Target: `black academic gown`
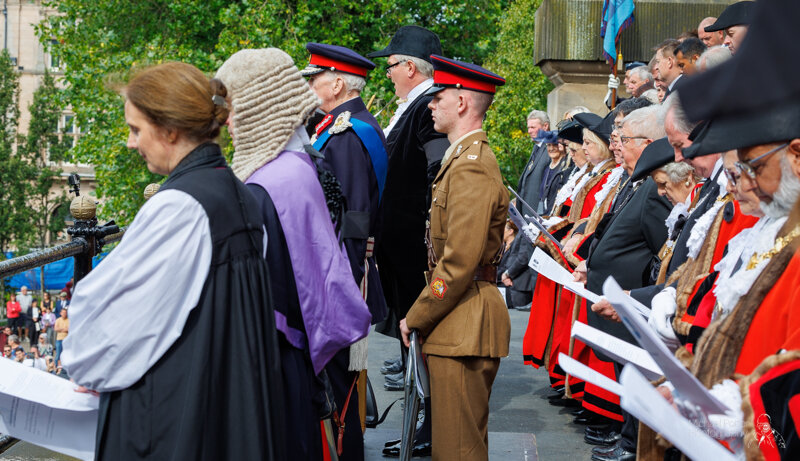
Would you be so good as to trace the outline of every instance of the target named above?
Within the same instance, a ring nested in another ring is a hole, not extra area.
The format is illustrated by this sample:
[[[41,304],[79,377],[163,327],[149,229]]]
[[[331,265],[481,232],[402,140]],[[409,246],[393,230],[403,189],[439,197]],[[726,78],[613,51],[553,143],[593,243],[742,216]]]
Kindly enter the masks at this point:
[[[200,203],[208,216],[212,241],[212,259],[198,304],[190,313],[180,337],[138,382],[126,389],[102,394],[100,400],[96,456],[98,460],[199,460],[244,459],[287,460],[283,447],[283,389],[273,309],[270,302],[269,273],[263,257],[263,223],[253,197],[227,166],[217,144],[208,143],[199,147],[182,160],[161,187],[161,191],[172,189],[187,193]]]
[[[347,204],[347,214],[345,221],[352,218],[359,225],[353,227],[343,226],[345,246],[353,275],[358,285],[364,277],[364,265],[367,248],[367,237],[375,237],[377,246],[379,237],[379,219],[378,214],[379,200],[378,183],[370,156],[357,134],[351,128],[340,133],[332,135],[320,151],[324,156],[324,166],[335,174],[341,185]],[[387,307],[374,257],[369,258],[368,290],[366,301],[372,315],[372,325],[386,318]],[[367,109],[362,99],[357,97],[338,106],[329,113],[335,120],[342,112],[349,111],[352,117],[372,125],[383,140],[383,133],[376,120]],[[344,229],[354,229],[357,227],[368,232],[347,233]],[[333,124],[323,129],[328,130]]]
[[[660,250],[667,238],[667,230],[664,222],[671,209],[671,205],[665,198],[658,195],[657,186],[651,178],[647,178],[611,219],[595,246],[587,262],[587,289],[596,293],[602,293],[602,286],[608,276],[613,276],[624,290],[642,287],[649,278],[651,263]],[[604,319],[588,309],[588,321],[590,325],[614,336],[635,344],[635,341],[623,324]],[[609,360],[600,354],[600,359]]]
[[[307,347],[303,348],[296,347],[287,340],[286,333],[278,330],[278,340],[280,349],[283,384],[284,389],[286,452],[297,459],[310,460],[322,460],[321,435],[318,410],[311,400],[319,390],[319,382],[314,373]],[[277,210],[267,191],[259,184],[247,184],[248,188],[254,195],[267,230],[268,238],[266,260],[270,269],[270,277],[273,305],[286,319],[289,334],[302,334],[305,340],[306,331],[303,321],[289,250]]]
[[[387,138],[387,151],[389,158],[387,177],[380,209],[381,221],[381,235],[376,254],[380,268],[381,281],[390,313],[385,322],[375,327],[377,331],[390,336],[399,337],[398,323],[407,313],[425,286],[424,273],[427,269],[427,250],[424,243],[425,225],[430,205],[429,190],[433,180],[440,167],[441,160],[449,144],[446,134],[435,132],[430,110],[427,106],[432,99],[432,95],[420,95],[412,101],[395,124]]]

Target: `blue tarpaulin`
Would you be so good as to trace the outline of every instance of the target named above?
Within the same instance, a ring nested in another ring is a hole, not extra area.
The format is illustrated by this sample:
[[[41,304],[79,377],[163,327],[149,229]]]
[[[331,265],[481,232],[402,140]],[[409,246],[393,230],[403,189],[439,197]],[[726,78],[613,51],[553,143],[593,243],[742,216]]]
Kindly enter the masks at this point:
[[[74,267],[74,257],[70,257],[48,264],[44,266],[45,286],[45,290],[59,290],[65,286],[68,281],[72,278]],[[40,290],[40,273],[43,268],[36,268],[31,270],[23,272],[6,279],[11,287],[17,289],[24,285],[32,290]],[[105,252],[98,255],[93,258],[93,268],[109,253]],[[5,258],[13,258],[13,253],[7,253]]]

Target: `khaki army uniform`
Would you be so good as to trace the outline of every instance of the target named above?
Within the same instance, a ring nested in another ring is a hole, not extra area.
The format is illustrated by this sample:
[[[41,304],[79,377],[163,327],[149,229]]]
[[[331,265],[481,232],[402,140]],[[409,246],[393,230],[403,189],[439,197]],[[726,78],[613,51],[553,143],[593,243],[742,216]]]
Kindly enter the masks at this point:
[[[419,331],[424,339],[423,352],[428,355],[431,390],[433,433],[433,458],[451,460],[479,460],[488,458],[488,403],[492,385],[499,366],[500,358],[509,355],[510,321],[506,305],[496,286],[496,264],[499,258],[508,207],[508,194],[503,184],[495,156],[489,146],[485,132],[477,130],[464,136],[449,148],[442,166],[433,184],[430,223],[431,248],[437,260],[428,284],[409,311],[407,318],[408,327]]]

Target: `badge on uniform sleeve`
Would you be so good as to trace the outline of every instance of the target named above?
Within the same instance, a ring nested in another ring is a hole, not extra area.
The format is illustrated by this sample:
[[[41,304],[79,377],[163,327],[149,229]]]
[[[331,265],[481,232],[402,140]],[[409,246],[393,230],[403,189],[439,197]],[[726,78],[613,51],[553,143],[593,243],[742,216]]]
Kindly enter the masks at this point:
[[[433,294],[440,299],[442,299],[444,295],[447,290],[447,287],[443,279],[437,277],[431,284],[431,289]]]

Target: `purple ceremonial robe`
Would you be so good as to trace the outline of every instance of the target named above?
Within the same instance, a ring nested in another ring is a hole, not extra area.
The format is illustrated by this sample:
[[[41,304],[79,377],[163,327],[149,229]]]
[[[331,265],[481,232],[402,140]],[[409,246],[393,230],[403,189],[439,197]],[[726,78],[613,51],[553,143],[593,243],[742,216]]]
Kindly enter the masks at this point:
[[[317,176],[316,170],[307,154],[284,150],[278,157],[261,167],[247,179],[246,184],[257,184],[265,189],[274,203],[285,237],[293,269],[300,307],[308,341],[309,350],[315,373],[319,373],[332,357],[340,350],[367,336],[372,316],[351,273],[349,262],[337,239]],[[276,319],[279,328],[289,340],[299,332],[289,328],[284,320]]]

